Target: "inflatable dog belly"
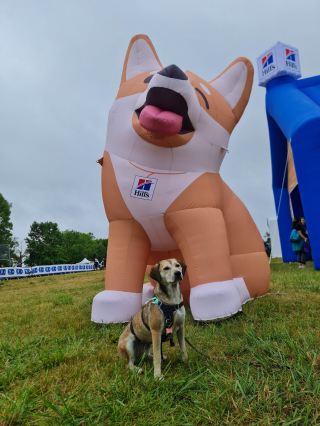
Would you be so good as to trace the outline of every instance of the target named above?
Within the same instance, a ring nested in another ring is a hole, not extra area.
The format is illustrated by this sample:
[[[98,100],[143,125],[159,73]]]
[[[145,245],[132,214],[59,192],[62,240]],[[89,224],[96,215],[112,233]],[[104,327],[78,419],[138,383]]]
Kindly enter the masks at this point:
[[[134,163],[115,156],[111,154],[110,156],[119,189],[125,203],[134,219],[141,224],[149,238],[152,251],[169,251],[178,249],[177,243],[173,239],[168,232],[164,223],[164,214],[167,209],[178,196],[195,180],[202,174],[198,172],[168,172],[164,170],[158,170],[150,168],[147,170],[140,165]]]
[[[189,71],[184,72],[174,64],[163,68],[148,36],[138,35],[131,40],[125,61],[118,95],[109,113],[107,139],[102,165],[102,194],[109,225],[109,240],[106,271],[106,289],[93,299],[92,320],[96,322],[126,322],[141,309],[144,274],[148,266],[167,258],[179,258],[187,264],[187,273],[181,288],[186,300],[190,297],[190,306],[194,318],[200,320],[212,320],[226,317],[238,312],[248,299],[267,293],[269,285],[269,266],[262,239],[249,213],[243,204],[221,179],[219,170],[227,149],[231,132],[241,117],[249,99],[253,78],[253,65],[245,58],[238,58],[217,79],[207,82]],[[145,288],[152,294],[152,287],[149,283]]]

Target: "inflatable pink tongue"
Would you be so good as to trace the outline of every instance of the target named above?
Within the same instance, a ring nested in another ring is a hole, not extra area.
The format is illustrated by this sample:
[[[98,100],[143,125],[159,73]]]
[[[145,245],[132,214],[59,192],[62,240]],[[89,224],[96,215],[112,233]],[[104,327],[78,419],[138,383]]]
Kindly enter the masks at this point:
[[[149,131],[160,135],[167,136],[172,136],[178,134],[182,127],[183,117],[175,113],[168,111],[164,111],[157,107],[151,105],[147,105],[141,112],[139,118],[140,125],[145,129]]]

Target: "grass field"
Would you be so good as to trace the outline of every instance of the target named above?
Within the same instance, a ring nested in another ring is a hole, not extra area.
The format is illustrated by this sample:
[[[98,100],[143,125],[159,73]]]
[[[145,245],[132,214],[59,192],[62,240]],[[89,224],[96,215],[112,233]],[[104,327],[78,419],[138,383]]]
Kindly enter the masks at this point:
[[[285,264],[276,261],[272,266],[271,293],[281,292],[246,303],[242,313],[220,323],[200,324],[192,320],[189,309],[186,322],[186,335],[197,348],[219,360],[207,360],[188,347],[189,362],[186,366],[181,363],[178,345],[171,349],[168,343],[163,347],[168,359],[163,365],[165,381],[154,381],[152,362],[143,362],[144,374],[140,376],[128,371],[126,362],[117,357],[117,342],[124,325],[98,325],[89,321],[93,296],[104,288],[104,271],[53,277],[42,277],[2,282],[0,286],[0,425],[264,425],[320,425],[320,365],[319,361],[320,341],[320,275],[309,262],[307,270],[299,270],[296,264]]]

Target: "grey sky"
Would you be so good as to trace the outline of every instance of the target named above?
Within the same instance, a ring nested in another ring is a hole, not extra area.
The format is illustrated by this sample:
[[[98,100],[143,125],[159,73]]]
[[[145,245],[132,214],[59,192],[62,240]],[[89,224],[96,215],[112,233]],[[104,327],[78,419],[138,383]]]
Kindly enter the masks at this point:
[[[101,1],[93,0],[29,1],[3,0],[0,4],[0,29],[1,49],[0,78],[1,83],[0,104],[0,191],[8,201],[13,203],[12,215],[14,234],[20,241],[26,237],[33,221],[56,221],[61,230],[72,229],[83,232],[92,232],[97,238],[107,238],[108,224],[101,199],[100,176],[101,168],[96,162],[103,154],[106,133],[108,112],[117,93],[127,46],[134,35],[144,33],[150,37],[164,66],[174,63],[183,69],[187,69],[210,81],[239,56],[246,56],[252,61],[256,70],[255,58],[278,40],[299,48],[302,78],[320,74],[319,35],[320,1],[240,1],[208,1],[172,0],[152,1],[138,0]],[[258,87],[256,73],[251,98],[245,112],[230,139],[229,150],[221,169],[221,175],[231,188],[244,202],[262,233],[267,230],[266,217],[275,216],[271,184],[271,171],[268,132],[264,105],[265,89]]]

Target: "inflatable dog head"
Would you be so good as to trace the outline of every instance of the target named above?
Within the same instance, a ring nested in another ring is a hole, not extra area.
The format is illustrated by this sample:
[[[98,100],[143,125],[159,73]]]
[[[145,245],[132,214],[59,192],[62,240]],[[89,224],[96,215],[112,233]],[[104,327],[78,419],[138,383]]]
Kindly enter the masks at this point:
[[[157,147],[174,148],[190,145],[195,161],[195,150],[200,151],[207,158],[209,154],[208,146],[205,150],[204,145],[210,145],[210,156],[212,157],[212,147],[215,147],[214,160],[211,167],[207,167],[206,171],[217,172],[227,149],[230,135],[233,129],[241,117],[250,97],[254,71],[251,62],[245,58],[238,58],[221,74],[213,80],[208,82],[189,71],[182,71],[177,65],[171,65],[163,68],[156,52],[149,38],[144,35],[137,35],[131,39],[126,56],[122,73],[120,88],[115,102],[109,116],[106,150],[127,159],[131,159],[124,151],[131,152],[134,146],[142,140]],[[194,171],[200,171],[196,165]]]

